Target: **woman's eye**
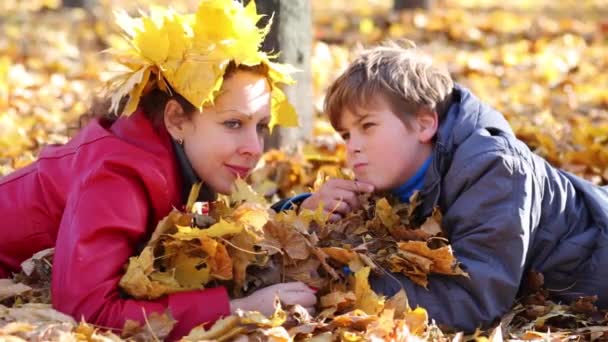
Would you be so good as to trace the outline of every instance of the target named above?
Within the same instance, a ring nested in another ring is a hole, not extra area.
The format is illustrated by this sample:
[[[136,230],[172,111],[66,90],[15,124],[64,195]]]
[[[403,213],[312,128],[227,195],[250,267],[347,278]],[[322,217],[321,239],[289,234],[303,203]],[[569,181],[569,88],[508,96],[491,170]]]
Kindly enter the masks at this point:
[[[242,123],[238,120],[229,120],[224,122],[223,121],[223,125],[228,128],[231,129],[237,129],[241,127]]]
[[[346,141],[350,138],[350,134],[348,133],[345,133],[341,134],[342,139],[345,141]]]

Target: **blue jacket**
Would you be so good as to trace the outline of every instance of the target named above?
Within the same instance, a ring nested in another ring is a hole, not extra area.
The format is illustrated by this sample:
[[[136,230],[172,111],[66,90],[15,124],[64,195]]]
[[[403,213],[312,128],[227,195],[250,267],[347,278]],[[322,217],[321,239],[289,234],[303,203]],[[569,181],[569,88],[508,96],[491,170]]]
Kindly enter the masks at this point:
[[[608,191],[569,173],[551,166],[543,159],[535,154],[521,141],[517,139],[503,115],[483,103],[466,89],[457,85],[454,90],[455,101],[439,128],[431,166],[427,171],[421,192],[423,204],[417,214],[420,218],[429,216],[434,206],[439,206],[443,215],[443,227],[451,243],[454,253],[471,277],[430,275],[428,290],[414,284],[404,276],[397,274],[374,277],[370,280],[375,291],[391,296],[403,287],[406,291],[411,306],[422,305],[437,322],[472,332],[477,326],[486,326],[509,311],[514,303],[523,276],[529,269],[543,273],[546,287],[559,298],[566,300],[585,294],[598,294],[600,307],[608,307]]]

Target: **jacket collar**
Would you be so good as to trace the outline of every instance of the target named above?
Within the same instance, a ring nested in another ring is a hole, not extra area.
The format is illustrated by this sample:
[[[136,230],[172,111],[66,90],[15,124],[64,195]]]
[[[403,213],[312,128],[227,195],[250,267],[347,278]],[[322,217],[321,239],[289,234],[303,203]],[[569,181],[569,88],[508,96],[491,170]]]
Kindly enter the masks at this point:
[[[200,179],[194,170],[186,154],[182,145],[177,143],[175,140],[171,139],[173,148],[176,156],[178,167],[180,170],[182,176],[181,203],[186,204],[192,187],[195,184],[201,181]],[[202,185],[197,201],[210,201],[215,199],[216,195],[206,184]]]
[[[453,91],[453,100],[438,129],[436,138],[432,163],[425,175],[424,186],[420,193],[423,202],[416,210],[416,218],[420,221],[431,215],[434,207],[438,204],[441,191],[441,182],[451,164],[454,151],[468,138],[481,128],[497,130],[513,134],[509,124],[501,114],[483,103],[465,87],[455,83]]]

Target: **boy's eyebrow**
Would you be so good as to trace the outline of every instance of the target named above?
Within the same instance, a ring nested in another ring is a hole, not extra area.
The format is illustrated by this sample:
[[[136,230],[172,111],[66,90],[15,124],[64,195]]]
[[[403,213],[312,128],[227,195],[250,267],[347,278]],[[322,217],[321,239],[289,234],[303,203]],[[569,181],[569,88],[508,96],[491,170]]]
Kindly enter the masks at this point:
[[[358,124],[364,120],[368,117],[371,116],[371,113],[364,113],[366,114],[358,115],[357,116],[357,120],[356,118],[355,124]],[[335,130],[337,133],[341,133],[344,132],[344,128],[340,127],[336,127]]]
[[[358,119],[356,121],[357,124],[361,122],[367,118],[367,117],[371,116],[371,113],[367,113],[360,115]]]

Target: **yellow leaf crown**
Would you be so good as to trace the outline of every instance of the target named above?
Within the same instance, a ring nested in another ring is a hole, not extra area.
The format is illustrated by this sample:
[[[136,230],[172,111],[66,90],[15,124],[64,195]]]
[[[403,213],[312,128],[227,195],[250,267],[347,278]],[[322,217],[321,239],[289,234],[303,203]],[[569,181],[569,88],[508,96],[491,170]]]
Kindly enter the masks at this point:
[[[257,14],[255,1],[250,1],[247,7],[234,0],[202,0],[195,14],[181,15],[169,9],[152,8],[149,14],[142,13],[140,17],[134,18],[123,11],[116,11],[116,22],[122,29],[128,43],[127,47],[110,50],[119,63],[127,67],[127,71],[109,80],[109,86],[113,91],[110,110],[116,114],[123,96],[129,95],[128,101],[121,114],[129,115],[137,109],[141,96],[156,86],[166,92],[174,90],[200,110],[206,105],[212,105],[222,85],[224,73],[230,62],[240,65],[253,66],[264,64],[269,68],[268,76],[271,88],[271,118],[270,125],[298,126],[298,119],[295,110],[277,84],[293,84],[295,80],[289,75],[295,70],[292,66],[271,61],[272,57],[259,49],[272,23],[261,29],[256,24],[262,16]]]

